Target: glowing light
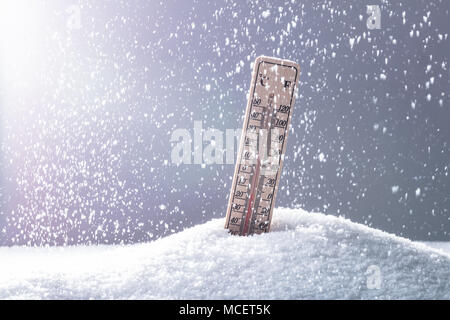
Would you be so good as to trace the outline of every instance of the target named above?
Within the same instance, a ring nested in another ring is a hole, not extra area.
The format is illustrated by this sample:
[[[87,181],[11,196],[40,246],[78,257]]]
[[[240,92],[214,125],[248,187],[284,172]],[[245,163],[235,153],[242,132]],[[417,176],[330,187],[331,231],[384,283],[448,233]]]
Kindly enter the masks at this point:
[[[23,0],[2,0],[0,3],[0,62],[2,75],[7,84],[13,81],[26,81],[26,76],[30,74],[37,62],[36,57],[39,52],[39,38],[42,37],[42,24],[41,26],[42,11],[36,2]]]

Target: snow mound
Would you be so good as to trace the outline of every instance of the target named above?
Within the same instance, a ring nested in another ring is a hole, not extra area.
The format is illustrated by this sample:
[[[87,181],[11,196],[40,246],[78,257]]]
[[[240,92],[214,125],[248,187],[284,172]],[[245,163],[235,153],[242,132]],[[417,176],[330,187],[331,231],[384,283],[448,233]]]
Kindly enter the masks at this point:
[[[279,209],[274,212],[272,230],[269,234],[247,237],[230,236],[223,227],[224,219],[216,219],[151,243],[128,246],[69,247],[59,248],[0,248],[0,299],[28,298],[61,299],[282,299],[367,299],[377,298],[398,299],[450,299],[450,256],[427,247],[344,219],[317,213],[308,213],[299,209]]]

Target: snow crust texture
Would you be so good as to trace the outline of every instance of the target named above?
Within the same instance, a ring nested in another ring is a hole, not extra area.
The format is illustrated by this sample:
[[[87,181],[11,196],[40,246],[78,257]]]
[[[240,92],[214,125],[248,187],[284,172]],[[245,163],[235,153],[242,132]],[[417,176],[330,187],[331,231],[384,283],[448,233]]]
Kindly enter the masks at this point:
[[[426,246],[339,218],[318,213],[309,213],[299,209],[288,209],[278,208],[274,214],[271,233],[258,236],[244,237],[230,236],[223,227],[224,219],[217,219],[150,243],[125,246],[28,248],[21,247],[0,248],[0,299],[252,299],[450,299],[450,255],[437,251]]]

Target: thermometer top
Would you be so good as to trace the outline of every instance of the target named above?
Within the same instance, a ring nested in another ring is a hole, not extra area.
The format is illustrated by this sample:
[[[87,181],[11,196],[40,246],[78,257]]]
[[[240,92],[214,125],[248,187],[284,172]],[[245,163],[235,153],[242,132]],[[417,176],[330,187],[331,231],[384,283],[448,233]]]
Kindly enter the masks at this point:
[[[295,92],[298,84],[299,72],[299,66],[295,62],[262,56],[256,59],[252,76],[245,118],[231,190],[228,207],[225,227],[229,229],[232,234],[246,235],[256,233],[269,232],[270,224],[279,182],[295,97]]]

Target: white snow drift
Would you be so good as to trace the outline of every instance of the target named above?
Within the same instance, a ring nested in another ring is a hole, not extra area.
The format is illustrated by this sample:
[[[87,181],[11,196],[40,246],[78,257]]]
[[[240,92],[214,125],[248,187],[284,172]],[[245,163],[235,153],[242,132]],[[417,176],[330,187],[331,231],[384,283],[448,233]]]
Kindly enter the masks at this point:
[[[272,232],[263,235],[248,237],[230,236],[223,228],[223,219],[216,219],[168,237],[146,244],[127,246],[71,247],[59,248],[0,248],[0,299],[26,298],[69,299],[158,299],[162,298],[177,299],[320,299],[324,298],[339,299],[381,298],[396,299],[420,299],[433,298],[450,299],[450,256],[419,244],[339,218],[316,213],[308,213],[298,209],[277,209],[274,214]]]

